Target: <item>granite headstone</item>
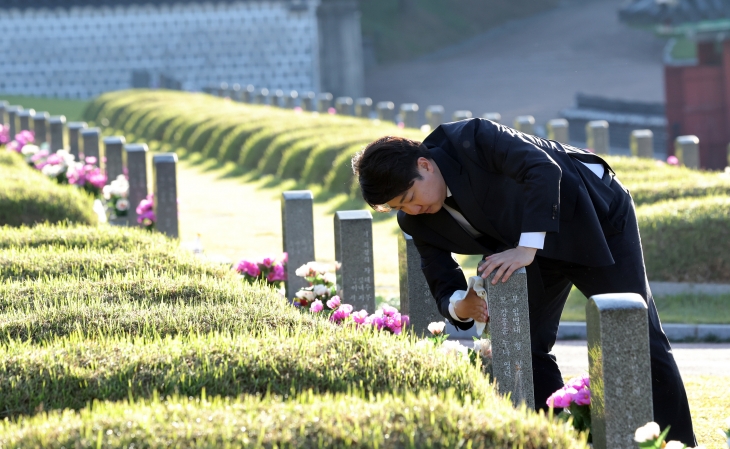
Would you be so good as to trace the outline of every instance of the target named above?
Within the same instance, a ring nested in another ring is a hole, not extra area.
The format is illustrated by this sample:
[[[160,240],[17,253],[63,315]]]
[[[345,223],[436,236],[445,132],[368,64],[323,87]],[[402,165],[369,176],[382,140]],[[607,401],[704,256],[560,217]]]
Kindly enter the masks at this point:
[[[569,123],[566,119],[562,118],[548,120],[547,127],[547,135],[548,139],[567,144],[569,141]]]
[[[534,128],[535,120],[533,116],[527,115],[522,115],[524,116],[519,116],[515,118],[514,123],[514,128],[517,130],[526,134],[534,135]]]
[[[33,118],[34,141],[36,145],[40,145],[44,143],[48,142],[49,126],[48,128],[49,120],[50,116],[48,112],[43,111],[41,112],[37,112]]]
[[[419,108],[416,103],[405,103],[400,106],[400,111],[402,118],[403,123],[406,128],[419,128],[419,123],[418,114]]]
[[[367,97],[363,97],[355,99],[355,116],[363,118],[369,118],[372,110],[372,99]]]
[[[67,127],[68,129],[69,149],[70,153],[78,159],[80,155],[81,151],[80,136],[81,131],[87,129],[88,126],[86,122],[70,122]],[[65,123],[65,116],[64,121]]]
[[[103,139],[105,149],[106,161],[106,172],[108,183],[115,179],[120,175],[124,174],[123,152],[123,148],[126,141],[123,136],[110,136]]]
[[[299,289],[307,286],[307,281],[294,273],[302,265],[315,260],[313,217],[313,193],[307,189],[302,191],[287,191],[282,193],[281,204],[283,250],[288,254],[286,290],[288,299],[292,300]]]
[[[257,90],[254,94],[254,98],[253,103],[256,104],[260,105],[264,105],[268,104],[269,90],[266,88],[262,88]]]
[[[17,116],[18,116],[19,128],[22,132],[24,130],[33,131],[33,119],[36,113],[35,109],[25,109],[18,112]]]
[[[303,111],[307,111],[312,112],[316,110],[315,100],[316,96],[314,92],[309,91],[305,92],[301,95],[300,101],[300,105]]]
[[[452,116],[452,121],[458,121],[467,119],[471,119],[473,116],[472,112],[468,110],[455,110]]]
[[[501,123],[502,117],[500,113],[492,112],[487,112],[489,113],[484,113],[481,118],[492,121],[496,123]]]
[[[56,151],[60,149],[67,149],[64,139],[65,135],[66,116],[61,115],[59,116],[51,116],[48,121],[50,130],[49,135],[49,147],[52,151]]]
[[[84,158],[93,157],[97,158],[97,165],[104,171],[103,157],[100,146],[100,140],[101,132],[98,127],[85,129],[80,132],[83,144],[83,154]]]
[[[255,90],[256,90],[254,86],[249,84],[244,88],[242,89],[241,96],[241,101],[245,103],[253,103],[253,99],[255,94]]]
[[[393,102],[387,101],[380,101],[376,105],[377,118],[382,121],[389,122],[393,122],[395,118],[395,106]]]
[[[128,144],[124,146],[126,154],[126,159],[128,175],[129,189],[128,199],[130,204],[130,208],[127,216],[129,225],[135,226],[138,225],[137,220],[136,207],[147,196],[149,191],[148,184],[148,172],[147,168],[148,148],[146,144]]]
[[[353,99],[350,97],[337,97],[335,101],[335,107],[338,115],[343,115],[348,116],[353,114],[352,110],[353,106]]]
[[[421,268],[421,258],[411,236],[400,231],[398,239],[399,276],[400,298],[400,313],[409,316],[411,329],[419,335],[428,335],[428,326],[431,322],[435,322],[443,320],[437,308]]]
[[[375,310],[373,253],[372,214],[368,211],[362,210],[354,211],[337,211],[334,216],[335,240],[335,258],[342,265],[337,273],[337,283],[341,293],[342,302],[352,305],[355,311],[364,309],[373,314]]]
[[[443,106],[439,105],[431,105],[426,108],[425,115],[426,121],[429,126],[432,130],[444,123],[445,110]]]
[[[333,94],[326,92],[324,92],[317,95],[317,111],[320,113],[327,113],[332,106],[333,98]]]
[[[5,125],[7,124],[8,120],[7,113],[7,109],[9,106],[9,102],[5,100],[0,100],[0,125],[6,126]]]
[[[8,121],[9,139],[13,140],[18,132],[19,128],[18,127],[18,112],[22,110],[22,106],[16,105],[12,105],[7,108],[8,117]]]
[[[283,107],[285,94],[284,95],[284,91],[280,89],[277,89],[270,93],[270,105],[276,107]]]
[[[654,154],[653,147],[653,132],[649,129],[642,129],[640,130],[633,130],[630,139],[630,146],[631,152],[634,157],[653,158]]]
[[[295,90],[290,90],[284,97],[284,102],[283,107],[289,109],[293,109],[296,107],[296,103],[298,98],[298,92]]]
[[[177,195],[177,173],[176,171],[178,159],[176,153],[161,153],[153,155],[154,181],[154,208],[156,219],[156,229],[161,232],[172,238],[179,238],[179,225]]]
[[[609,125],[607,121],[603,120],[595,120],[593,121],[589,121],[586,125],[587,147],[593,150],[597,154],[610,154],[609,129]]]
[[[699,137],[692,135],[685,135],[683,136],[678,136],[675,141],[675,156],[678,158],[679,162],[689,168],[700,168]]]

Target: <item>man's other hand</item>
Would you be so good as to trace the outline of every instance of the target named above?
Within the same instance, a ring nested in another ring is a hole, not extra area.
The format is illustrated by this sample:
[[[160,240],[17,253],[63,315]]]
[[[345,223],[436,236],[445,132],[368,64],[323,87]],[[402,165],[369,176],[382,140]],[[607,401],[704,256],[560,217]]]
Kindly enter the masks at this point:
[[[528,247],[519,246],[515,248],[491,255],[485,258],[483,263],[477,269],[481,274],[481,278],[487,278],[495,269],[497,271],[492,281],[493,286],[502,278],[502,282],[506,282],[515,271],[532,263],[534,259],[537,249]]]
[[[485,301],[472,290],[470,289],[464,299],[456,302],[454,305],[454,311],[459,318],[463,320],[471,318],[478,322],[486,323],[490,315]]]

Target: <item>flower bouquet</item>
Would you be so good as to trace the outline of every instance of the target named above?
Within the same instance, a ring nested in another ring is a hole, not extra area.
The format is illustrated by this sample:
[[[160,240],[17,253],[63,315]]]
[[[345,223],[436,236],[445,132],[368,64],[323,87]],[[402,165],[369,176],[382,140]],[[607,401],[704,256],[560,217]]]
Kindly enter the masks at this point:
[[[9,131],[4,128],[3,130],[6,147],[7,151],[13,151],[18,153],[22,153],[23,148],[27,145],[34,144],[34,134],[32,131],[24,130],[19,133],[17,133],[12,141],[9,141],[9,136],[7,135]]]
[[[433,322],[428,325],[428,331],[432,334],[420,341],[425,342],[430,342],[441,351],[448,354],[453,354],[466,357],[475,366],[477,366],[477,359],[480,359],[483,372],[491,375],[492,355],[492,347],[490,339],[482,339],[474,337],[474,344],[473,348],[469,348],[456,341],[447,340],[448,334],[445,333],[445,322]]]
[[[587,373],[569,380],[563,387],[552,394],[547,400],[547,405],[552,408],[563,408],[563,411],[557,416],[567,419],[569,416],[573,418],[572,423],[574,428],[579,431],[588,431],[588,441],[592,442],[591,427],[590,400],[590,379]]]
[[[276,287],[280,287],[281,282],[286,280],[286,265],[288,261],[288,253],[283,253],[282,257],[278,259],[271,257],[267,257],[257,260],[243,259],[237,263],[236,270],[247,282],[254,282],[258,280],[262,280]]]
[[[297,276],[302,277],[309,283],[309,286],[302,288],[295,294],[294,305],[300,307],[308,308],[316,301],[320,302],[324,310],[324,305],[328,300],[336,295],[336,274],[328,272],[328,267],[322,264],[315,262],[309,262],[296,269],[295,273]],[[334,310],[334,308],[328,308],[328,310]]]
[[[66,150],[59,150],[54,153],[49,153],[49,151],[44,149],[39,149],[34,145],[26,145],[22,151],[25,155],[27,149],[31,148],[31,151],[35,150],[34,154],[30,157],[30,162],[45,175],[56,180],[59,184],[68,184],[68,179],[67,174],[69,167],[75,164],[75,157]]]
[[[69,183],[82,188],[97,198],[101,197],[102,188],[106,185],[107,177],[97,165],[97,157],[86,157],[83,162],[75,162],[68,167],[66,174]]]
[[[148,194],[145,198],[140,201],[136,208],[137,220],[138,223],[143,225],[147,230],[153,230],[155,226],[156,218],[154,211],[154,198],[153,194]]]
[[[109,220],[127,216],[130,205],[128,200],[129,186],[127,179],[124,175],[118,175],[117,178],[107,185],[102,188],[102,193],[105,203],[105,207]]]

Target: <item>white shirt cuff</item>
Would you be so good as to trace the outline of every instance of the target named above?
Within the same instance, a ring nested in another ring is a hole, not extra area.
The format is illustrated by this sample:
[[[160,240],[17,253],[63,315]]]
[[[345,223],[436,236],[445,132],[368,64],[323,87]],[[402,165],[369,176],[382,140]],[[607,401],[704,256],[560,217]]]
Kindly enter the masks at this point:
[[[544,240],[547,232],[528,232],[521,234],[518,246],[528,247],[533,248],[539,249],[543,249],[544,245]]]
[[[459,319],[455,312],[453,303],[450,304],[449,305],[449,312],[451,316],[455,321],[464,322],[469,322],[473,321],[473,317],[466,320]]]

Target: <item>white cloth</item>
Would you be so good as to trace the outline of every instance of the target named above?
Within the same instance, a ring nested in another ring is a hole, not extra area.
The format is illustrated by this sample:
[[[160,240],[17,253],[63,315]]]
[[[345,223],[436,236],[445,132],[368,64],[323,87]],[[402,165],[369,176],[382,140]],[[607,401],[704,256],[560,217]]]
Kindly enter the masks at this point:
[[[467,286],[467,290],[458,290],[453,293],[450,300],[449,312],[456,321],[467,322],[471,321],[473,319],[466,320],[462,320],[457,317],[454,311],[454,307],[456,303],[464,299],[468,293],[469,290],[473,290],[477,295],[484,300],[487,307],[487,312],[489,311],[489,307],[487,295],[487,292],[484,285],[484,280],[479,276],[473,276],[468,279]],[[477,335],[481,336],[486,324],[486,323],[475,321]]]

